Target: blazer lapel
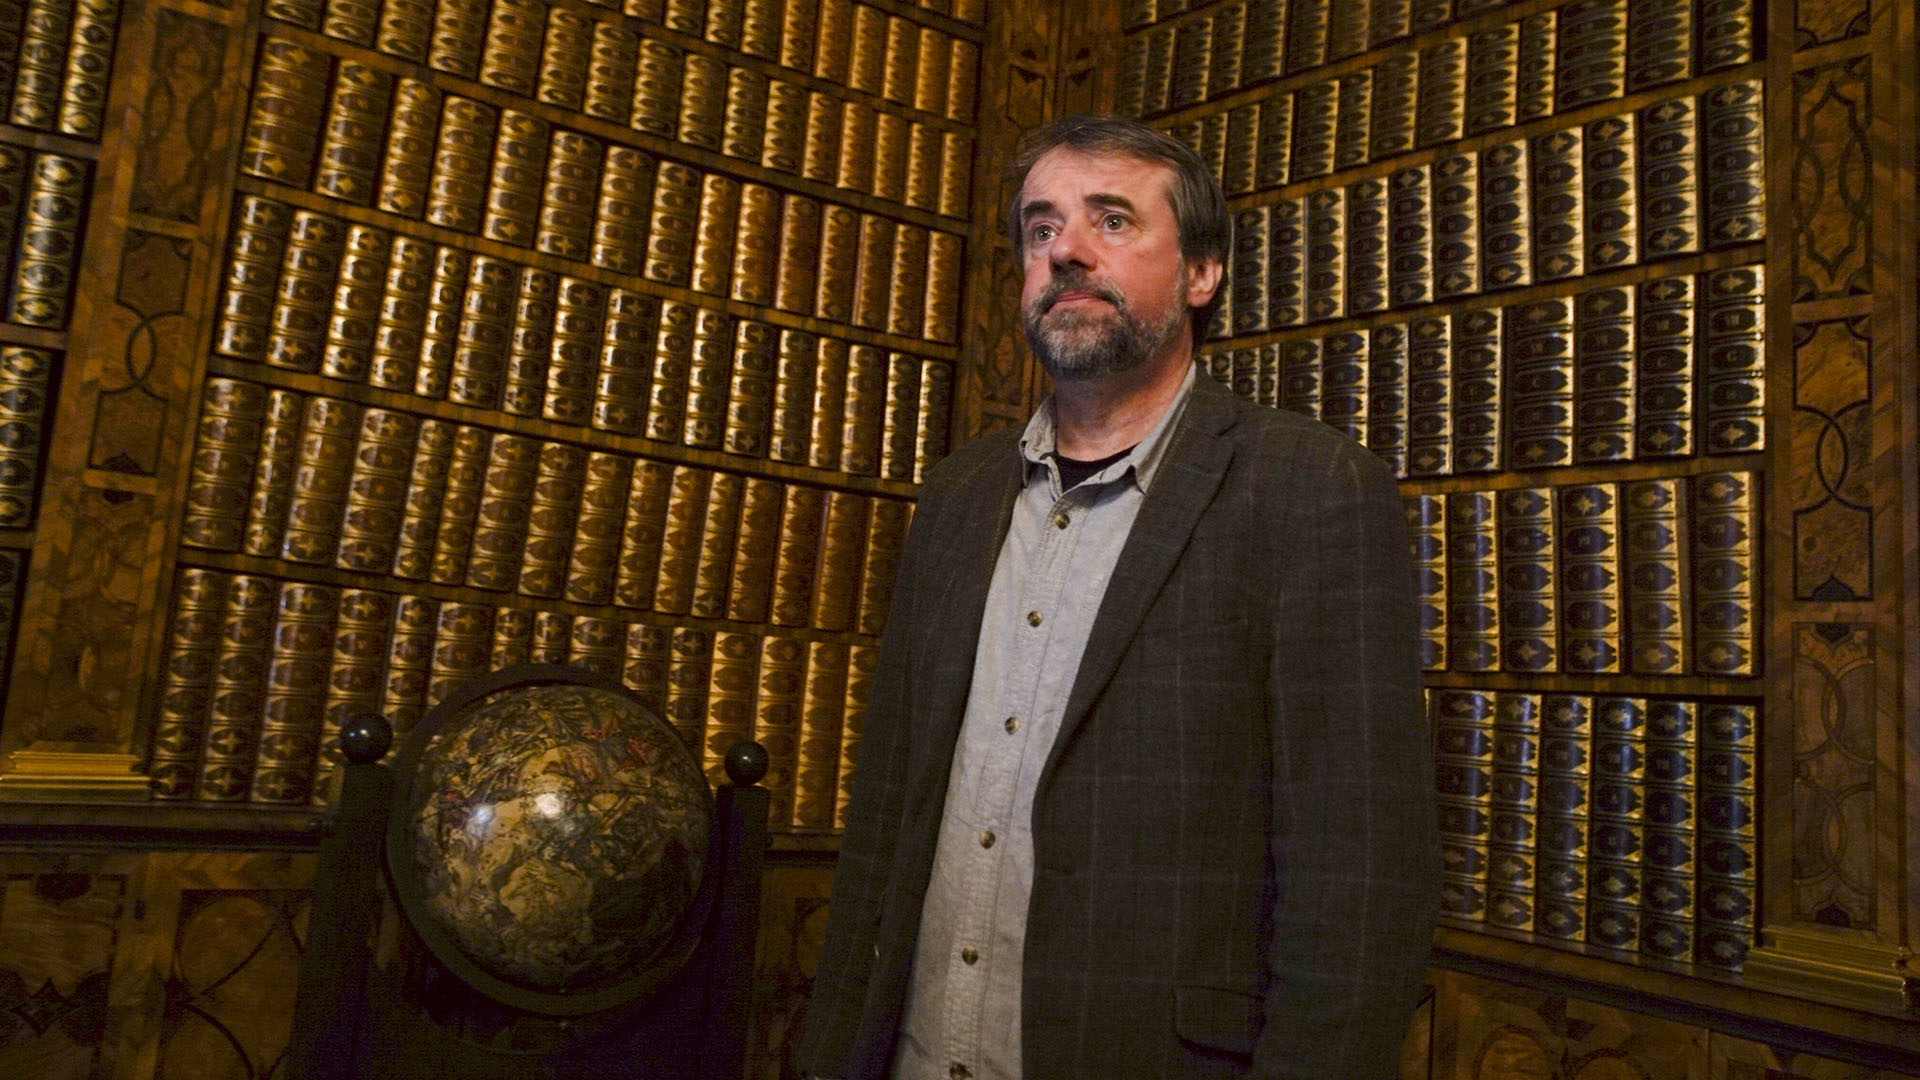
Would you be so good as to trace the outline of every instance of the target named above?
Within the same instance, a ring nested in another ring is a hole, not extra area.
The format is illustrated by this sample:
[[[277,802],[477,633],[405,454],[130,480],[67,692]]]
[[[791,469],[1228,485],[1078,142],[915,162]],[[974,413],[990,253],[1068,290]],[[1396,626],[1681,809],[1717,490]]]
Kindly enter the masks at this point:
[[[1220,436],[1235,420],[1230,393],[1205,375],[1197,378],[1187,410],[1148,491],[1121,552],[1098,611],[1043,776],[1043,784],[1082,723],[1094,699],[1111,678],[1153,600],[1186,547],[1187,539],[1218,487],[1233,452],[1233,442]]]

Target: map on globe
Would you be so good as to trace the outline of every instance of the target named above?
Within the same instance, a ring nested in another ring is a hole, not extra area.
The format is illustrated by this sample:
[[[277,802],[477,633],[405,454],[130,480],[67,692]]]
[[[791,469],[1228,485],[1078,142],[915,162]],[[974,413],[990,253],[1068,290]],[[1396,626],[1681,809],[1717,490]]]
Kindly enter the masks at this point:
[[[712,809],[711,790],[689,751],[665,722],[623,694],[583,684],[516,686],[442,722],[420,754],[406,808],[407,851],[425,916],[475,967],[510,984],[552,994],[594,990],[679,958],[671,956],[684,917],[699,895],[707,860]]]

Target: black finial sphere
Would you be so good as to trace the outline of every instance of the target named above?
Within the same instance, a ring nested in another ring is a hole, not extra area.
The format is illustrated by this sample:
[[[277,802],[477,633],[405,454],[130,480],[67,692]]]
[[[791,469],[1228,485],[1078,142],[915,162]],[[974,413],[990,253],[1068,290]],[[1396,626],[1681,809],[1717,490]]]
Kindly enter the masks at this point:
[[[373,713],[361,713],[343,722],[340,735],[341,749],[348,761],[355,764],[372,764],[384,756],[393,744],[393,727],[383,716]]]
[[[758,742],[745,741],[734,744],[725,754],[724,767],[727,775],[734,786],[745,787],[755,784],[765,776],[769,766],[769,758],[765,749]]]

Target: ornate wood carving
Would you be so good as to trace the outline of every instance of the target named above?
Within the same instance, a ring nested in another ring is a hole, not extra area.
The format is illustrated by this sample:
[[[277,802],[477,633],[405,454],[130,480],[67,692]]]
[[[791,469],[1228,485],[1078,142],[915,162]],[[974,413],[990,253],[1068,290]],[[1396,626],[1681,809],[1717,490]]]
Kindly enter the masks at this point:
[[[1870,481],[1872,340],[1867,318],[1806,323],[1795,327],[1793,415],[1789,439],[1794,467],[1784,479],[1783,494],[1790,506],[1794,525],[1794,595],[1801,600],[1871,600],[1873,593],[1873,493]]]
[[[1792,872],[1794,918],[1840,928],[1869,929],[1875,927],[1875,784],[1876,780],[1874,635],[1871,627],[1833,623],[1795,625],[1794,719],[1795,727]]]
[[[1794,103],[1792,221],[1794,236],[1792,294],[1796,302],[1866,294],[1872,289],[1869,253],[1871,166],[1867,129],[1871,108],[1869,93],[1869,58],[1862,56],[1793,74],[1792,89]]]

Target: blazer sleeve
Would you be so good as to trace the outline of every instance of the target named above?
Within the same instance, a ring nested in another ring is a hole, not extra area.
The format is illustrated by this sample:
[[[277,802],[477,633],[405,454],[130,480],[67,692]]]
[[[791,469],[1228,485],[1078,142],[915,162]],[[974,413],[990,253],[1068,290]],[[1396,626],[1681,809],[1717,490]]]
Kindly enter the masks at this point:
[[[1393,1076],[1428,954],[1438,895],[1439,856],[1429,747],[1423,715],[1407,532],[1396,485],[1377,459],[1343,440],[1305,468],[1294,462],[1293,490],[1303,493],[1282,522],[1271,523],[1274,618],[1269,687],[1273,789],[1272,855],[1276,874],[1263,1028],[1254,1052],[1257,1076],[1373,1080]]]
[[[858,1062],[877,1051],[859,1045],[870,984],[879,954],[879,926],[883,899],[898,843],[905,802],[910,720],[913,714],[909,656],[910,630],[922,605],[919,572],[936,499],[924,493],[904,547],[875,670],[833,882],[826,933],[807,1008],[804,1033],[795,1064],[803,1075],[838,1078],[863,1075]]]

